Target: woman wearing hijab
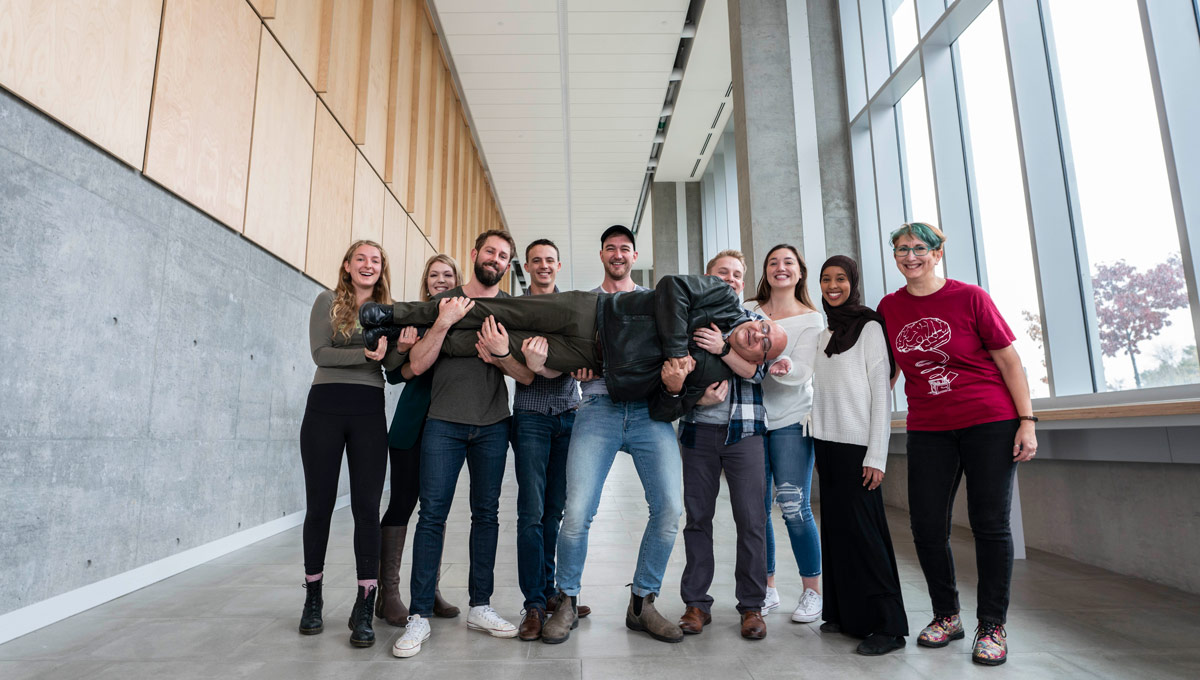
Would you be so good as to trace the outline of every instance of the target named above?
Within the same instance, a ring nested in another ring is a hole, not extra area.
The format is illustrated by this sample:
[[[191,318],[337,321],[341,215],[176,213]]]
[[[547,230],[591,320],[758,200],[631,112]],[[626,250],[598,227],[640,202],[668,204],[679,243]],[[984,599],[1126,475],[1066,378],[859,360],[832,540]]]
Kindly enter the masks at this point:
[[[858,266],[850,257],[833,256],[823,264],[819,280],[828,328],[822,331],[814,364],[812,423],[821,502],[821,542],[825,593],[822,632],[840,632],[863,639],[856,652],[874,657],[905,647],[908,625],[880,487],[884,477],[890,428],[890,380],[895,370],[881,315],[860,303]]]

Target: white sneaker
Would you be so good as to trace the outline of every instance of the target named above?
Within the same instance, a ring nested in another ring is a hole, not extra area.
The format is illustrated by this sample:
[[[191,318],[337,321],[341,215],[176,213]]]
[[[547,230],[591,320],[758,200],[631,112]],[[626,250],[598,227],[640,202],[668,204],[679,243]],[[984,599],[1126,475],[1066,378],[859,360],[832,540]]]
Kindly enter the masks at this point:
[[[414,656],[421,651],[422,643],[430,637],[431,629],[428,620],[423,618],[419,615],[409,615],[405,632],[393,645],[392,652],[395,657],[405,658]]]
[[[805,590],[798,604],[791,617],[791,621],[799,623],[810,623],[815,621],[821,616],[823,608],[823,600],[822,595],[810,588]]]
[[[466,623],[469,629],[483,631],[494,637],[503,638],[511,638],[517,635],[517,627],[501,617],[488,605],[472,606],[469,611]]]
[[[761,612],[764,616],[768,614],[773,610],[779,607],[781,603],[780,597],[776,588],[772,587],[766,587],[766,597],[763,603]]]

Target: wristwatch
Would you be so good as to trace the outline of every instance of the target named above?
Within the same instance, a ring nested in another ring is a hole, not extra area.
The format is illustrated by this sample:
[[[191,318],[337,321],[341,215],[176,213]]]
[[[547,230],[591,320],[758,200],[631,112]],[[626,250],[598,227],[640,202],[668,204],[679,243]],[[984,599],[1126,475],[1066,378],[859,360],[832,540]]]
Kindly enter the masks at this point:
[[[1017,417],[1020,420],[1030,421],[1036,423],[1040,420],[1037,417],[1032,415],[1021,415]]]
[[[724,357],[730,353],[731,349],[731,344],[727,341],[726,341],[722,350],[718,355],[720,357]]]

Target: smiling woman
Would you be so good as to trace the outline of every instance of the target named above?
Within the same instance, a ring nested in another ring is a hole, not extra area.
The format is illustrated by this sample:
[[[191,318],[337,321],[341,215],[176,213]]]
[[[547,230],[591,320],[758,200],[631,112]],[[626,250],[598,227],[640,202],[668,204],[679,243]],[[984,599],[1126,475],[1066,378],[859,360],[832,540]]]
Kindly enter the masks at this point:
[[[305,476],[306,510],[304,525],[305,583],[307,594],[299,629],[302,634],[311,635],[323,632],[322,601],[323,569],[331,519],[335,504],[343,449],[349,462],[352,513],[355,519],[354,542],[359,590],[351,619],[351,645],[367,648],[375,643],[372,622],[380,554],[379,508],[387,459],[387,434],[381,364],[389,369],[398,367],[402,357],[383,340],[374,350],[366,349],[357,319],[359,307],[366,302],[390,303],[390,273],[386,251],[376,242],[362,240],[353,242],[342,259],[336,290],[321,292],[314,304],[309,323],[310,345],[316,369],[300,432],[301,458]]]

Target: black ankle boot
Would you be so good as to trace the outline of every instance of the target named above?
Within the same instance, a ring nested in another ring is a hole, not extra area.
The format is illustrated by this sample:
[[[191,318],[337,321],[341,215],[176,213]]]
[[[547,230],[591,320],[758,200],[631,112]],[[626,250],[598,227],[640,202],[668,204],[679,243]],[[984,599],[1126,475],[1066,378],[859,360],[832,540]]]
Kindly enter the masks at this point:
[[[369,647],[374,645],[375,637],[372,625],[372,620],[377,592],[377,587],[366,588],[359,585],[355,604],[348,622],[348,626],[351,631],[350,642],[355,647]]]
[[[381,338],[386,338],[390,341],[394,341],[399,338],[403,328],[399,326],[378,326],[364,328],[363,333],[363,338],[364,344],[368,350],[375,351]]]
[[[393,318],[393,310],[392,306],[373,302],[367,302],[360,306],[359,317],[359,321],[363,328],[391,325]]]
[[[320,634],[323,630],[322,609],[323,605],[322,590],[322,580],[316,580],[302,584],[307,592],[301,620],[299,626],[299,633],[306,635]]]

